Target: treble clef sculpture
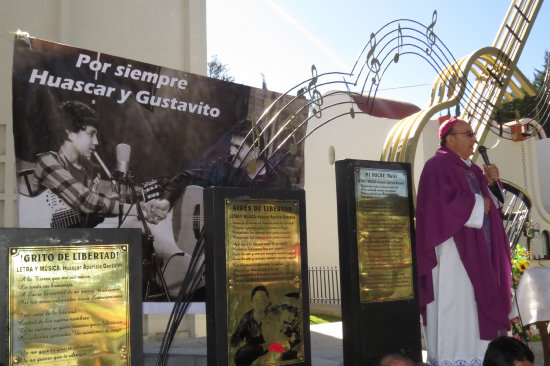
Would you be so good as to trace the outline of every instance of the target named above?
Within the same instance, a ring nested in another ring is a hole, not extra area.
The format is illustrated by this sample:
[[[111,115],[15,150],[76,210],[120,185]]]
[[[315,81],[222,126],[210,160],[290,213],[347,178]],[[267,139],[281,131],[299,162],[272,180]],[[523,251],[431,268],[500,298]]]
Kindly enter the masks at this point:
[[[369,43],[371,47],[367,54],[367,58],[366,62],[369,67],[370,71],[374,73],[374,75],[372,78],[372,84],[376,85],[379,83],[380,79],[379,73],[381,68],[381,63],[377,57],[373,57],[377,47],[376,37],[374,33],[371,33]]]
[[[315,65],[312,65],[311,70],[312,74],[312,78],[308,85],[307,90],[312,101],[319,109],[313,107],[312,112],[316,117],[321,118],[321,107],[323,103],[323,99],[322,95],[317,88],[318,77],[318,73]]]
[[[432,21],[426,30],[426,36],[427,40],[428,48],[426,48],[426,54],[431,55],[434,46],[436,42],[436,35],[433,30],[437,21],[437,10],[434,10],[433,14],[432,15]]]

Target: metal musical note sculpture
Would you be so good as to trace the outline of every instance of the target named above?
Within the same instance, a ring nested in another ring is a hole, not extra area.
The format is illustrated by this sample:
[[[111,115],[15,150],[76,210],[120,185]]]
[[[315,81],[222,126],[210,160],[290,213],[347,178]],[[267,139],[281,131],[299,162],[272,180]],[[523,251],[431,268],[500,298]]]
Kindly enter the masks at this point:
[[[317,127],[306,133],[307,123],[314,118],[320,118],[326,112],[335,107],[341,107],[341,103],[329,105],[326,101],[329,96],[340,94],[367,96],[370,111],[374,105],[378,88],[384,75],[390,66],[410,55],[423,58],[438,74],[433,86],[429,107],[398,122],[387,136],[380,160],[413,163],[419,137],[427,122],[438,112],[455,107],[458,115],[470,120],[478,141],[482,144],[490,129],[504,138],[511,138],[510,133],[502,130],[502,125],[493,123],[501,99],[523,98],[526,93],[533,96],[537,93],[530,82],[516,66],[520,55],[543,1],[531,0],[519,3],[512,2],[502,25],[492,46],[483,48],[457,60],[434,32],[437,21],[437,11],[433,11],[431,23],[427,26],[413,20],[403,19],[392,21],[370,36],[369,40],[361,52],[350,73],[334,72],[319,74],[316,67],[312,65],[312,77],[298,84],[286,92],[285,96],[297,93],[295,98],[281,106],[282,97],[265,110],[256,122],[260,129],[260,134],[249,133],[249,141],[242,146],[249,146],[248,154],[260,138],[267,142],[259,154],[270,155],[276,152],[282,152],[270,167],[274,167],[289,154],[296,154],[298,146],[310,135],[323,126],[341,117],[352,117],[363,112],[354,110],[351,98],[349,112],[333,116]],[[543,121],[550,113],[548,98],[550,87],[546,81],[537,98],[537,109]],[[285,112],[289,117],[275,133],[270,133],[275,123]],[[303,115],[304,109],[311,111],[306,118],[298,118]],[[474,82],[467,80],[470,73],[476,77]]]

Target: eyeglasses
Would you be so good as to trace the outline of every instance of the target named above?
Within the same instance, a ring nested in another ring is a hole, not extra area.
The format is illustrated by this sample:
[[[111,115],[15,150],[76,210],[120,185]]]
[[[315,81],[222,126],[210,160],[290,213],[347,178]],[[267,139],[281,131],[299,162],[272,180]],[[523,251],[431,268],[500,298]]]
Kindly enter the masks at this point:
[[[475,133],[471,130],[464,132],[454,132],[450,134],[454,135],[459,134],[463,134],[470,138],[475,136]]]

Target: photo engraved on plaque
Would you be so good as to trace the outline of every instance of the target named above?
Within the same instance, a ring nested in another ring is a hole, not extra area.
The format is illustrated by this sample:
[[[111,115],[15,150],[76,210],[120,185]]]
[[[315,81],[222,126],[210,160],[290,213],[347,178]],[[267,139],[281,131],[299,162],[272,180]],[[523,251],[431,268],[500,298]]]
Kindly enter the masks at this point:
[[[228,305],[228,344],[229,365],[247,364],[264,365],[283,365],[304,362],[304,353],[301,288],[302,284],[301,271],[299,205],[298,201],[282,200],[226,199],[225,217],[227,289]]]
[[[410,217],[407,184],[407,171],[399,170],[364,168],[355,168],[355,179],[357,234],[359,270],[360,299],[361,303],[410,299],[414,298],[410,225]]]
[[[10,364],[41,365],[130,365],[130,334],[128,244],[106,244],[102,245],[14,247],[9,247],[9,344]]]

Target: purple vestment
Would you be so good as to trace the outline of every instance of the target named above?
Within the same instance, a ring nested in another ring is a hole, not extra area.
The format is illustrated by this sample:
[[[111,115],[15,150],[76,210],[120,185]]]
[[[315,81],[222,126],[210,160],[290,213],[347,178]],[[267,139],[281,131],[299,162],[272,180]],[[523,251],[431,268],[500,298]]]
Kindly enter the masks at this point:
[[[478,180],[484,196],[491,197],[481,168],[474,164],[469,167],[456,154],[446,147],[440,147],[434,156],[426,162],[420,178],[417,199],[416,222],[416,247],[418,270],[419,301],[424,320],[426,319],[426,305],[434,300],[432,270],[437,264],[435,247],[453,236],[459,254],[473,287],[477,306],[479,329],[481,339],[489,340],[497,338],[499,330],[507,330],[511,327],[508,319],[511,303],[510,276],[511,278],[509,243],[503,227],[499,209],[491,202],[489,217],[484,223],[490,223],[490,248],[486,243],[483,229],[468,228],[464,226],[470,217],[475,203],[475,196],[465,174],[472,172]]]

